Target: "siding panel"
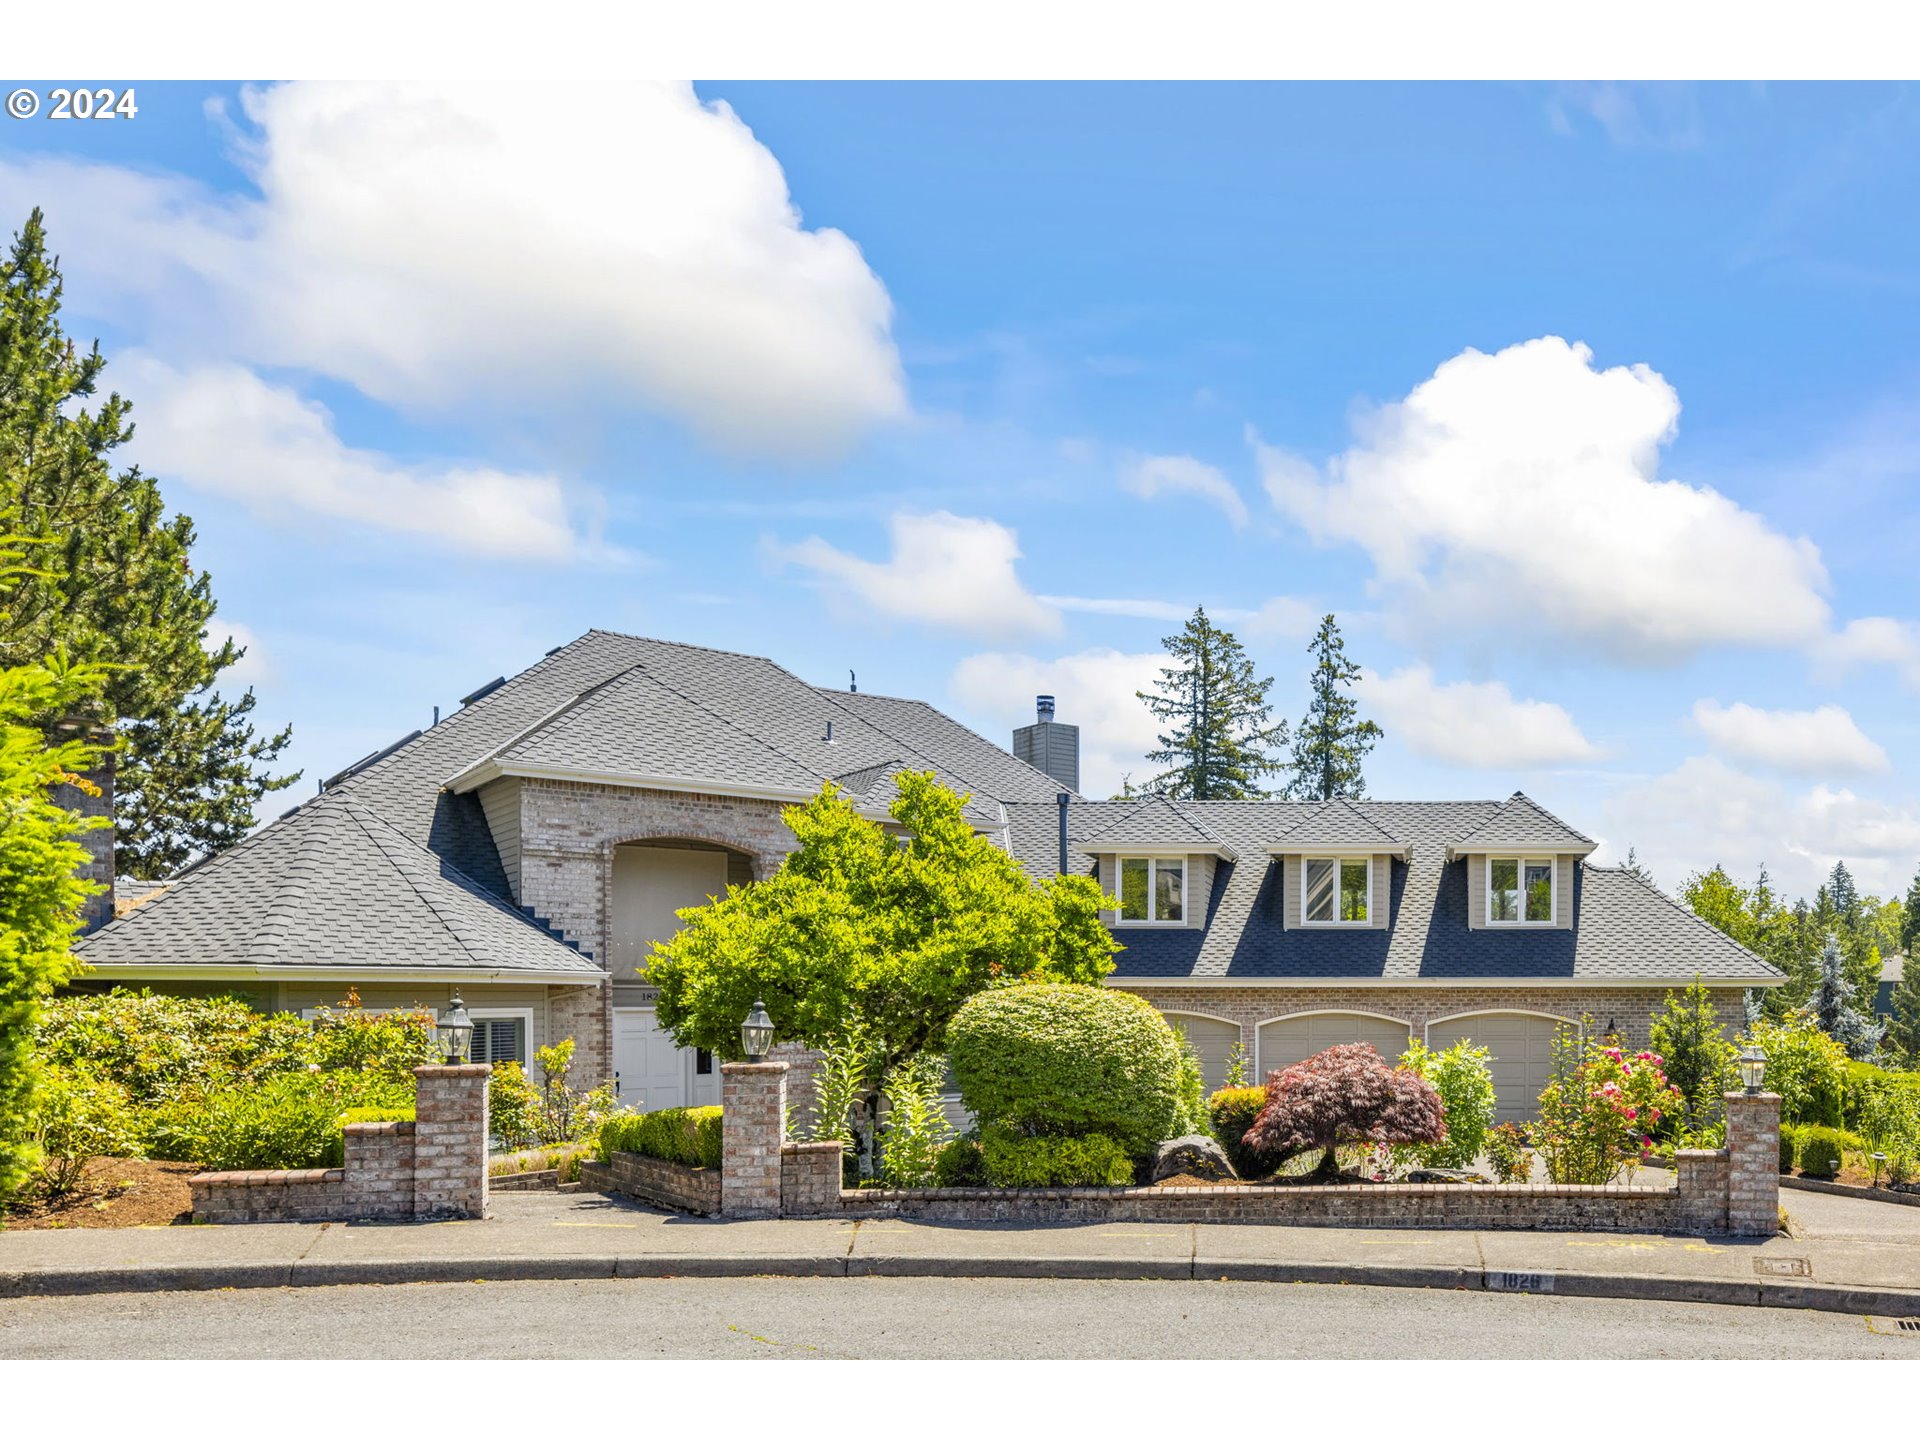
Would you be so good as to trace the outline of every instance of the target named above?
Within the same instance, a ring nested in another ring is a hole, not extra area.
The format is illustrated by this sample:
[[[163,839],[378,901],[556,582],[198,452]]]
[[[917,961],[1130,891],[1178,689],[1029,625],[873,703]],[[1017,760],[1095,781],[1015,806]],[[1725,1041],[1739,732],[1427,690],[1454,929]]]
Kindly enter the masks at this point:
[[[521,860],[521,781],[512,777],[502,777],[483,786],[477,793],[515,902],[522,903]]]

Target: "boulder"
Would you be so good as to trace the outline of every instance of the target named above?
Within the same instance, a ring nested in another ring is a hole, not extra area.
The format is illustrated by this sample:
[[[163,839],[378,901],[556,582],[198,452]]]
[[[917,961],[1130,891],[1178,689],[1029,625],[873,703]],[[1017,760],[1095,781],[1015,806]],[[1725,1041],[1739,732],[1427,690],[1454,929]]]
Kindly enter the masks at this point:
[[[1196,1134],[1184,1136],[1162,1142],[1157,1148],[1152,1180],[1156,1183],[1174,1176],[1190,1176],[1205,1180],[1226,1181],[1238,1178],[1218,1141],[1211,1137]]]
[[[1489,1183],[1488,1177],[1474,1171],[1461,1169],[1428,1168],[1414,1170],[1405,1176],[1402,1183],[1425,1184],[1482,1184]]]

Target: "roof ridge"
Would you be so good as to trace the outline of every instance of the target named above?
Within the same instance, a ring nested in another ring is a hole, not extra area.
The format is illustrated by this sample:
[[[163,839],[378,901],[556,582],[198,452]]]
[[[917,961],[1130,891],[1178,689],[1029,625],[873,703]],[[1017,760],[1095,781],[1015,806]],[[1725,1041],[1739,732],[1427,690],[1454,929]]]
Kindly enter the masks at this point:
[[[815,686],[811,688],[838,708],[845,710],[876,731],[901,744],[909,743],[872,719],[851,709],[839,697],[846,694],[866,694],[875,698],[919,706],[955,726],[1006,758],[1010,762],[1034,774],[1060,790],[1078,796],[1079,792],[1060,784],[1053,776],[1015,755],[945,711],[918,697],[883,695],[876,692],[842,692],[831,687]],[[1001,797],[994,795],[994,800],[1000,801]]]
[[[446,933],[469,959],[477,962],[486,959],[473,946],[454,916],[447,910],[442,901],[423,887],[396,857],[392,848],[396,842],[418,850],[430,860],[439,859],[430,851],[414,845],[410,838],[361,805],[348,807],[348,814],[360,827],[364,835],[380,854],[383,861],[428,909]],[[367,822],[371,819],[391,835],[378,835]]]
[[[295,840],[296,849],[291,861],[281,869],[271,898],[261,911],[259,923],[248,939],[245,953],[256,964],[269,963],[273,939],[284,935],[291,924],[294,912],[309,892],[318,865],[312,853],[318,848],[325,848],[325,821],[334,819],[347,808],[344,799],[337,805],[314,809],[308,813],[309,825]],[[225,854],[235,853],[239,847],[235,847]]]
[[[812,766],[788,754],[772,742],[756,732],[734,722],[718,711],[682,691],[649,670],[642,663],[634,667],[640,670],[642,677],[709,716],[805,773],[824,783],[833,777],[819,772]]]

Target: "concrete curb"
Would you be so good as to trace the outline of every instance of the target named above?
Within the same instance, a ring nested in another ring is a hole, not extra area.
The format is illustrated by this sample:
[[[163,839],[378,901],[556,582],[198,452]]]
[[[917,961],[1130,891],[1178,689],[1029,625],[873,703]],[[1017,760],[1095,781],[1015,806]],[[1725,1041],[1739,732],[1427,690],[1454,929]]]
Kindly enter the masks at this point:
[[[1802,1190],[1856,1199],[1910,1206],[1920,1206],[1920,1194],[1882,1189],[1873,1189],[1799,1177],[1782,1175],[1778,1182],[1783,1189]]]
[[[655,1278],[785,1278],[916,1277],[1093,1280],[1193,1280],[1501,1291],[1585,1297],[1792,1308],[1890,1317],[1920,1317],[1920,1292],[1844,1287],[1801,1282],[1564,1272],[1514,1273],[1458,1267],[1159,1257],[601,1255],[597,1256],[524,1256],[170,1266],[0,1272],[0,1299],[241,1288]]]

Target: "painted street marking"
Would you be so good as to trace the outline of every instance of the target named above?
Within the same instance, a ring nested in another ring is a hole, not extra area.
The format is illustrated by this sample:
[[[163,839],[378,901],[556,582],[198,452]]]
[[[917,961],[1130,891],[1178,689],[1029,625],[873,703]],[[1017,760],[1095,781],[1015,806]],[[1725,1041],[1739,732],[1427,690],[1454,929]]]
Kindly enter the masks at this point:
[[[1494,1290],[1533,1293],[1551,1293],[1554,1288],[1554,1277],[1551,1273],[1528,1272],[1495,1272],[1488,1272],[1486,1278],[1487,1288]]]
[[[1668,1243],[1663,1240],[1603,1240],[1601,1241],[1570,1241],[1566,1242],[1570,1247],[1581,1248],[1620,1248],[1640,1250],[1654,1250],[1666,1248]]]
[[[579,1222],[557,1221],[552,1223],[558,1227],[581,1228],[639,1228],[636,1222]]]
[[[1800,1277],[1812,1277],[1811,1261],[1803,1257],[1785,1258],[1756,1257],[1753,1262],[1755,1274],[1766,1275]]]

